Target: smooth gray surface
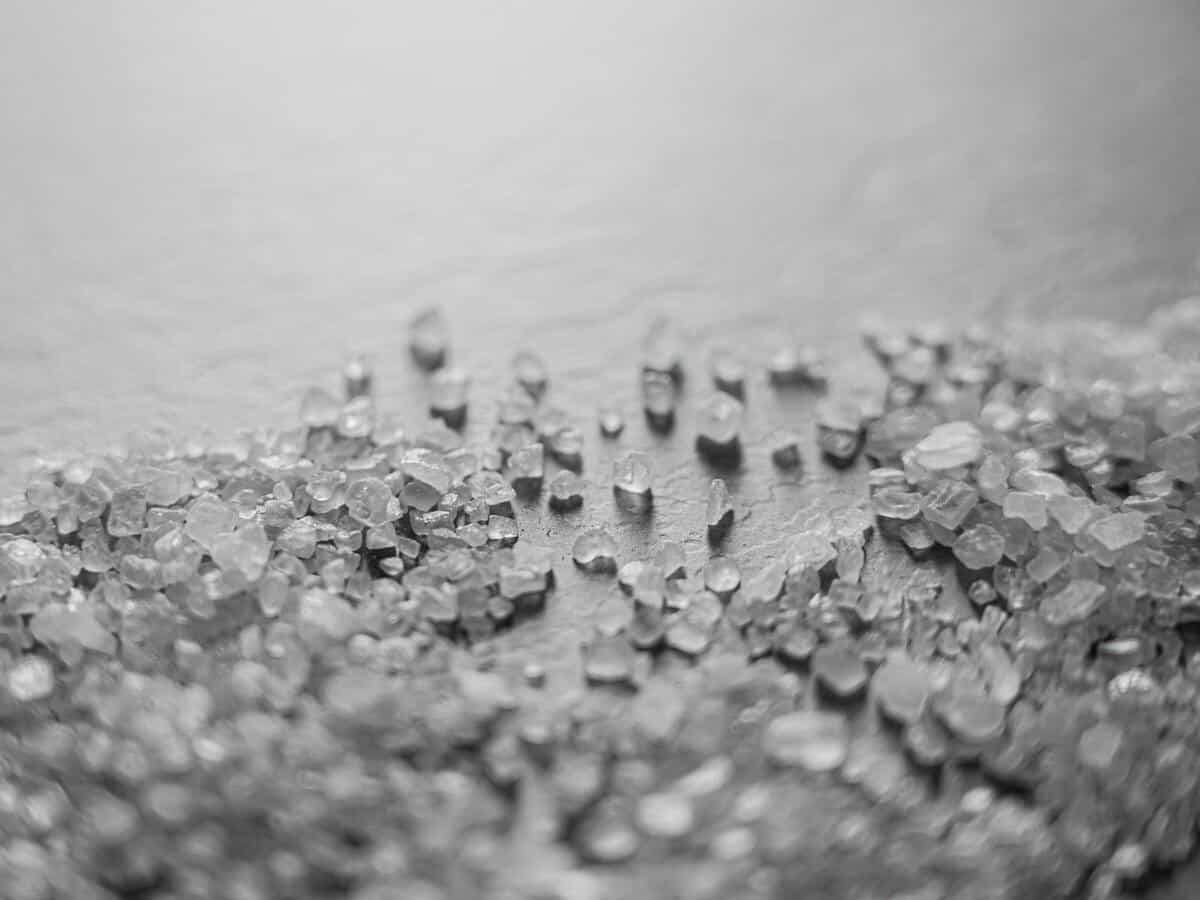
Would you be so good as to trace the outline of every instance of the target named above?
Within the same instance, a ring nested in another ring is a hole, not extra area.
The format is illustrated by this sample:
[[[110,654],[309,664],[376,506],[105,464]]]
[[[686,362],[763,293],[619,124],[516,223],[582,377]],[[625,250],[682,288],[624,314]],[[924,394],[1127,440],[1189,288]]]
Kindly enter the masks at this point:
[[[333,384],[337,367],[350,351],[376,355],[382,408],[417,414],[426,393],[405,352],[405,322],[422,305],[443,304],[455,331],[456,361],[475,373],[482,400],[517,346],[536,347],[555,373],[554,401],[589,415],[599,401],[623,403],[634,422],[622,446],[659,449],[661,487],[653,521],[614,519],[605,488],[595,487],[584,512],[565,521],[526,511],[526,535],[547,529],[563,554],[582,521],[616,521],[626,553],[675,537],[702,559],[702,496],[709,474],[693,458],[688,427],[660,444],[635,417],[637,342],[655,313],[671,313],[693,337],[693,371],[710,342],[731,342],[761,360],[786,326],[837,354],[865,309],[963,321],[983,315],[1094,313],[1133,321],[1200,284],[1200,11],[1192,2],[1126,2],[847,4],[806,0],[460,4],[61,4],[0,1],[0,357],[6,388],[0,400],[0,485],[12,485],[23,460],[38,452],[101,448],[130,431],[286,425],[307,382]],[[733,536],[748,567],[771,554],[775,535],[797,528],[796,509],[840,484],[818,466],[800,481],[776,478],[758,446],[732,484],[743,516]],[[510,644],[559,642],[571,660],[581,610],[601,615],[609,587],[580,578],[569,566],[543,628],[511,636]],[[750,436],[807,421],[806,401],[779,397],[751,385]],[[614,450],[590,447],[588,476],[603,478]]]

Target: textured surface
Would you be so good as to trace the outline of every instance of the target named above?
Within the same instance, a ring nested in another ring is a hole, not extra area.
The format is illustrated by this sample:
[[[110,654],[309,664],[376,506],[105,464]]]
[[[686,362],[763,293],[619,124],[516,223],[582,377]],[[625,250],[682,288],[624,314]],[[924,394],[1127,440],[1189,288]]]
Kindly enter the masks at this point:
[[[376,355],[381,407],[415,415],[426,391],[403,351],[403,324],[418,306],[442,303],[453,326],[456,361],[486,382],[520,345],[534,346],[551,364],[553,402],[581,412],[589,439],[587,477],[605,480],[614,449],[600,446],[589,417],[601,401],[625,406],[631,424],[619,446],[655,450],[658,490],[653,519],[620,519],[605,488],[592,484],[583,511],[562,516],[522,509],[524,534],[561,552],[561,587],[540,628],[515,631],[508,640],[562,646],[561,666],[574,666],[582,616],[600,613],[611,586],[576,573],[565,554],[584,523],[617,520],[623,555],[644,555],[664,539],[686,540],[691,563],[704,559],[705,468],[693,454],[690,404],[671,438],[654,438],[635,414],[637,340],[654,313],[671,313],[695,340],[687,403],[699,398],[704,344],[728,342],[763,360],[782,324],[837,353],[861,310],[960,320],[991,313],[1089,312],[1136,320],[1159,303],[1195,291],[1200,240],[1200,185],[1194,170],[1200,96],[1200,16],[1190,3],[1162,3],[1149,11],[1116,2],[1008,3],[985,15],[948,2],[862,17],[830,3],[571,3],[493,10],[384,5],[351,18],[273,2],[200,13],[145,3],[57,14],[49,7],[10,3],[0,48],[0,357],[8,389],[0,406],[0,482],[31,452],[96,446],[148,427],[231,429],[288,420],[304,383],[328,378],[349,351]],[[861,483],[817,467],[781,478],[757,440],[781,425],[809,429],[810,399],[770,393],[757,373],[748,388],[749,452],[742,471],[726,475],[738,513],[729,546],[746,570],[770,556],[810,502],[861,496]]]

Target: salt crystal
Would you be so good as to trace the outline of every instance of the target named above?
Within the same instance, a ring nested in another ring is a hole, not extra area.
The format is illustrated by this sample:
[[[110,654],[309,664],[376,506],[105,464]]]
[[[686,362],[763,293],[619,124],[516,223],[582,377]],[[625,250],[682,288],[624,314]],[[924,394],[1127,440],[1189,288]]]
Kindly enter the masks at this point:
[[[612,407],[604,407],[599,410],[598,415],[599,426],[602,436],[612,439],[619,436],[624,428],[624,419],[620,411]]]
[[[1147,454],[1150,461],[1159,466],[1177,480],[1191,484],[1200,479],[1200,444],[1193,438],[1187,435],[1176,434],[1163,437],[1150,444]]]
[[[853,463],[863,445],[863,416],[861,406],[850,400],[823,400],[816,410],[817,439],[818,445],[825,458],[834,465],[844,467]]]
[[[1141,540],[1145,533],[1145,518],[1142,514],[1133,512],[1110,514],[1094,521],[1087,527],[1087,534],[1101,544],[1106,550],[1117,551]]]
[[[355,439],[369,437],[375,425],[375,410],[374,403],[370,396],[363,395],[353,398],[343,405],[339,413],[336,425],[337,432],[343,437]]]
[[[802,463],[798,436],[793,433],[784,433],[775,436],[772,442],[771,457],[773,464],[782,469],[795,469]]]
[[[212,494],[203,494],[194,500],[188,508],[186,524],[184,530],[187,535],[203,547],[210,550],[218,536],[232,532],[238,520],[236,512],[228,505]]]
[[[45,699],[53,692],[55,684],[55,675],[51,662],[40,656],[30,655],[24,657],[7,672],[6,685],[11,696],[19,702],[28,702]]]
[[[584,661],[584,672],[587,679],[592,682],[604,684],[629,682],[634,675],[634,651],[630,644],[621,636],[598,633],[583,647]]]
[[[581,477],[570,471],[561,471],[551,481],[549,487],[549,504],[554,510],[563,511],[577,509],[582,506],[585,483]]]
[[[664,575],[668,579],[677,578],[684,574],[686,561],[682,546],[677,543],[669,542],[663,544],[654,557],[654,564]]]
[[[600,527],[591,527],[582,532],[573,545],[572,555],[575,564],[586,571],[601,572],[616,572],[616,564],[617,546],[615,541],[607,531]]]
[[[737,398],[741,398],[744,392],[746,375],[746,367],[742,360],[730,351],[726,350],[718,350],[713,353],[710,363],[710,370],[715,387],[719,390]]]
[[[428,370],[440,368],[446,362],[449,342],[448,326],[443,315],[439,309],[431,308],[422,311],[413,318],[409,327],[409,341],[410,351],[414,359],[421,368]]]
[[[712,480],[708,493],[706,507],[706,520],[710,539],[720,539],[734,522],[734,511],[732,501],[727,487],[723,479],[717,478]]]
[[[1094,613],[1105,593],[1105,588],[1097,582],[1081,579],[1073,581],[1058,593],[1043,598],[1040,610],[1042,617],[1052,626],[1061,627],[1082,622]]]
[[[1109,451],[1116,458],[1139,462],[1145,459],[1147,447],[1147,430],[1145,422],[1141,418],[1126,414],[1113,421],[1108,431],[1107,440]]]
[[[955,736],[970,744],[982,744],[1000,737],[1005,730],[1006,708],[1004,704],[969,686],[958,686],[940,695],[934,700],[934,709],[940,720]]]
[[[442,368],[434,374],[431,380],[430,407],[430,414],[452,428],[461,428],[466,419],[471,381],[467,373],[457,368]]]
[[[633,451],[617,459],[613,466],[613,491],[642,496],[651,494],[653,477],[650,458],[646,453]]]
[[[920,513],[921,505],[921,495],[890,484],[874,492],[871,499],[873,509],[878,517],[890,519],[905,520],[914,518]]]
[[[382,525],[399,517],[400,508],[387,484],[381,479],[374,477],[356,479],[346,490],[345,503],[349,516],[368,528]]]
[[[652,323],[642,343],[643,370],[647,372],[666,375],[677,380],[682,374],[685,342],[683,336],[671,321],[665,317],[658,317]]]
[[[770,356],[767,362],[768,377],[773,384],[781,386],[823,386],[828,378],[826,361],[813,348],[796,344],[790,344],[779,349]]]
[[[951,479],[942,479],[921,497],[920,506],[925,519],[932,523],[951,530],[959,528],[978,501],[978,493],[969,485],[963,482]]]
[[[805,710],[785,714],[772,720],[763,733],[763,747],[767,758],[778,765],[801,768],[811,772],[825,772],[835,770],[845,762],[849,747],[849,733],[845,719],[841,715],[813,710]]]
[[[531,443],[520,448],[509,458],[509,477],[513,487],[523,494],[534,493],[540,490],[544,474],[544,446],[540,443]]]
[[[964,531],[955,542],[952,549],[957,559],[968,569],[977,570],[993,566],[1000,561],[1004,553],[1005,543],[1004,537],[995,529],[986,525],[978,525]]]
[[[910,724],[920,719],[923,715],[930,696],[930,681],[926,672],[906,657],[894,657],[885,662],[875,673],[871,683],[874,696],[881,712],[891,720],[904,724]]]
[[[261,576],[269,559],[270,543],[262,526],[257,521],[242,524],[235,532],[218,535],[211,548],[213,559],[222,569],[236,571],[243,575],[248,581],[255,581]]]
[[[668,375],[653,372],[649,372],[643,375],[642,384],[642,395],[644,412],[651,427],[659,431],[667,431],[674,425],[676,398],[676,386]]]
[[[0,578],[6,575],[14,580],[27,581],[36,578],[46,560],[46,554],[39,545],[25,538],[19,538],[0,545]]]
[[[1013,490],[1009,492],[1004,499],[1003,508],[1004,515],[1011,519],[1019,519],[1028,524],[1031,529],[1038,530],[1045,528],[1048,522],[1047,515],[1047,501],[1043,495],[1030,492]]]
[[[823,646],[816,650],[812,658],[812,670],[820,686],[829,694],[841,700],[851,699],[861,693],[866,686],[869,675],[860,657],[849,644],[841,643]]]
[[[940,471],[952,469],[977,462],[983,453],[982,436],[977,428],[969,422],[959,421],[936,426],[914,448],[917,462],[926,469],[933,471]]]
[[[697,447],[703,453],[710,455],[721,455],[729,452],[739,445],[744,413],[742,404],[736,399],[725,393],[717,393],[710,397],[700,408],[697,426]]]
[[[371,394],[373,385],[373,367],[369,358],[362,356],[358,356],[348,360],[343,369],[343,381],[346,398],[350,399]]]
[[[276,540],[276,544],[279,549],[301,559],[307,559],[312,557],[316,551],[318,538],[316,529],[312,521],[305,518],[297,520],[285,527]]]
[[[704,568],[704,581],[707,588],[715,594],[727,598],[737,589],[741,582],[741,574],[737,564],[727,557],[717,557],[708,561]]]
[[[638,802],[636,818],[639,829],[648,836],[657,838],[674,839],[686,836],[693,830],[696,820],[695,811],[691,799],[685,794],[675,792],[646,794]]]
[[[1063,494],[1050,497],[1048,501],[1048,512],[1067,534],[1078,534],[1092,518],[1095,511],[1094,505],[1086,498]]]
[[[540,398],[545,391],[548,383],[548,374],[546,366],[541,357],[531,351],[523,350],[514,355],[512,362],[512,370],[519,385],[535,399]]]

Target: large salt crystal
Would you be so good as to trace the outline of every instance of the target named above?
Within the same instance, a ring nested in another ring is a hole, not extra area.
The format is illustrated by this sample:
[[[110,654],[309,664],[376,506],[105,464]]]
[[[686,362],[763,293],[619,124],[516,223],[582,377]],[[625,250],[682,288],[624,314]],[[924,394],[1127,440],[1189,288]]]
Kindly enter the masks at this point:
[[[261,524],[254,522],[243,523],[235,532],[220,535],[215,539],[211,551],[214,561],[224,570],[238,572],[250,581],[255,581],[262,575],[270,556],[270,543]]]
[[[914,447],[916,462],[927,470],[940,471],[956,468],[974,463],[981,457],[983,450],[982,436],[977,427],[969,422],[959,421],[936,426]]]
[[[234,509],[212,494],[203,494],[195,499],[188,509],[184,532],[204,548],[211,549],[218,536],[229,533],[234,529],[238,518]]]
[[[814,710],[804,710],[785,714],[771,721],[763,734],[763,748],[768,759],[781,766],[801,768],[811,772],[825,772],[838,768],[846,759],[849,747],[849,732],[845,719],[841,715]]]
[[[1109,551],[1118,551],[1140,540],[1145,534],[1145,516],[1135,512],[1126,512],[1107,515],[1096,520],[1087,528],[1087,533]]]
[[[349,516],[367,527],[378,526],[398,518],[400,511],[399,505],[386,483],[381,479],[374,477],[356,479],[347,489],[345,503]]]
[[[1078,578],[1056,594],[1045,597],[1041,605],[1041,614],[1048,624],[1059,627],[1076,624],[1085,620],[1096,610],[1105,592],[1103,585],[1093,581]]]

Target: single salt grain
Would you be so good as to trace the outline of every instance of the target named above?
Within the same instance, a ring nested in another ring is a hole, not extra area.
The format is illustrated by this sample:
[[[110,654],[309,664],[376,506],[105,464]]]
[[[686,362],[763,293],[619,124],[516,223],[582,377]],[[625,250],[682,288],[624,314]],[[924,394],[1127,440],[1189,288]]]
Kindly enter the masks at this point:
[[[775,386],[822,386],[827,380],[827,366],[824,359],[813,348],[795,344],[789,344],[777,350],[768,358],[767,365],[768,378]]]
[[[997,530],[987,525],[978,525],[964,531],[953,544],[952,550],[956,558],[968,569],[977,570],[988,568],[999,562],[1004,553],[1005,539]]]
[[[977,462],[982,455],[983,450],[982,435],[972,423],[959,421],[936,426],[914,448],[917,463],[927,470],[934,471],[944,471]]]
[[[1078,534],[1094,515],[1095,507],[1088,499],[1065,494],[1051,496],[1048,501],[1048,512],[1067,534]]]
[[[818,445],[825,458],[834,465],[844,467],[853,463],[863,445],[863,416],[861,406],[850,400],[836,400],[828,399],[818,405],[816,416]]]
[[[682,545],[672,542],[668,542],[663,544],[654,557],[654,564],[663,574],[665,578],[671,579],[684,576],[686,561]]]
[[[717,393],[708,399],[700,408],[697,427],[697,445],[702,453],[711,454],[727,453],[737,446],[740,441],[744,410],[742,405],[736,398],[724,393]]]
[[[523,350],[514,355],[512,362],[512,369],[517,382],[534,399],[540,398],[545,391],[548,383],[548,374],[546,366],[541,357],[531,351]]]
[[[381,479],[375,477],[359,478],[347,488],[345,503],[349,516],[368,528],[382,525],[399,517],[400,511],[399,506],[386,483]]]
[[[1094,521],[1087,527],[1087,534],[1096,540],[1108,551],[1118,551],[1142,539],[1145,533],[1145,515],[1133,512],[1110,514]]]
[[[460,428],[466,420],[470,387],[470,377],[462,370],[455,368],[442,368],[434,374],[431,380],[430,414],[452,428]]]
[[[888,485],[874,492],[871,499],[873,509],[876,515],[882,518],[904,520],[915,518],[919,514],[921,507],[921,495],[906,490],[901,487],[893,485]]]
[[[598,411],[598,420],[600,431],[603,437],[611,439],[619,436],[624,431],[624,419],[620,411],[612,407],[604,407]]]
[[[1010,492],[1004,497],[1003,509],[1004,515],[1010,519],[1018,519],[1023,521],[1036,531],[1044,529],[1048,523],[1046,498],[1040,494],[1015,490]]]
[[[514,489],[523,494],[534,493],[540,489],[544,474],[544,449],[542,443],[531,443],[520,448],[509,458],[509,477]]]
[[[598,633],[583,648],[585,677],[591,682],[606,684],[628,682],[633,677],[634,657],[634,650],[623,636]]]
[[[734,511],[732,501],[727,486],[723,479],[717,478],[712,480],[708,493],[706,507],[706,520],[710,539],[722,537],[734,522]]]
[[[746,367],[742,360],[730,351],[721,349],[714,352],[710,362],[710,370],[714,385],[718,390],[740,399],[744,393],[746,374]]]
[[[775,437],[772,442],[771,457],[773,463],[779,468],[787,470],[797,468],[802,462],[798,436],[793,433],[783,433]]]
[[[845,762],[849,746],[849,732],[844,718],[837,714],[813,710],[787,713],[772,720],[764,731],[763,746],[766,757],[777,765],[800,768],[812,772],[825,772],[835,770]]]
[[[642,496],[652,493],[652,470],[649,456],[645,453],[633,451],[617,459],[613,466],[613,491]]]
[[[44,699],[53,692],[55,681],[54,671],[50,662],[41,656],[31,655],[24,657],[9,670],[6,680],[8,690],[14,699],[20,702],[29,702]]]
[[[575,564],[586,571],[599,572],[616,572],[616,564],[617,546],[615,541],[607,531],[600,527],[591,527],[582,532],[573,545],[572,555]]]
[[[921,497],[921,510],[926,520],[947,529],[954,530],[959,528],[978,501],[978,492],[968,484],[952,479],[942,479]]]
[[[981,691],[969,686],[960,686],[952,689],[938,696],[934,702],[934,708],[940,720],[955,736],[970,744],[982,744],[1000,737],[1005,730],[1006,706]]]
[[[741,575],[738,566],[730,559],[726,557],[717,557],[710,560],[704,567],[704,582],[706,587],[715,594],[726,599],[737,589],[741,582]]]
[[[232,531],[238,519],[236,512],[228,505],[212,494],[203,494],[195,499],[188,508],[186,523],[184,529],[186,535],[207,549],[211,548],[217,537]]]
[[[931,687],[929,678],[925,671],[906,657],[893,657],[877,669],[872,680],[872,689],[880,710],[886,717],[901,724],[910,724],[922,718],[929,700]]]
[[[812,658],[812,669],[819,685],[830,695],[840,700],[849,700],[861,693],[866,686],[869,676],[861,657],[847,644],[839,643],[823,646],[816,650]]]
[[[642,379],[642,395],[644,412],[651,427],[658,431],[668,431],[674,423],[676,400],[676,386],[668,375],[655,372],[646,372]]]
[[[347,361],[343,369],[343,381],[346,398],[349,399],[370,394],[373,387],[373,367],[369,358],[358,356]]]
[[[680,378],[683,370],[683,360],[685,343],[682,335],[671,320],[665,317],[658,317],[652,323],[642,343],[642,352],[643,368],[645,372],[666,375],[674,379]]]
[[[374,428],[375,420],[375,410],[374,403],[370,396],[363,395],[352,399],[342,406],[337,419],[336,430],[342,436],[348,438],[364,438],[369,436]]]
[[[695,824],[695,812],[691,799],[683,793],[669,792],[647,794],[638,801],[636,820],[639,828],[646,836],[670,839],[680,838],[690,834]]]
[[[409,347],[413,358],[420,367],[427,370],[436,369],[444,365],[447,357],[449,340],[448,327],[444,317],[439,309],[432,308],[421,311],[413,318],[409,327]]]
[[[1041,606],[1041,614],[1048,624],[1057,627],[1065,626],[1082,622],[1094,613],[1105,593],[1105,588],[1097,582],[1078,578],[1057,593],[1043,598]]]
[[[581,477],[570,471],[563,471],[556,474],[549,484],[549,503],[552,508],[559,511],[566,511],[580,508],[583,504],[585,483]]]

